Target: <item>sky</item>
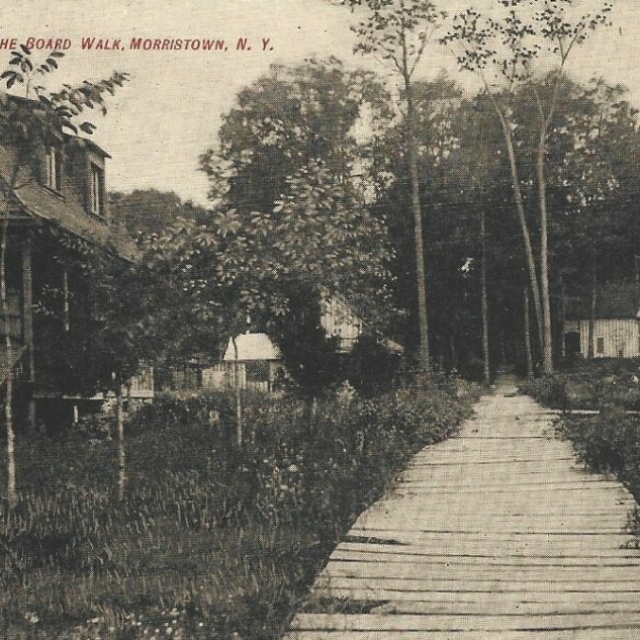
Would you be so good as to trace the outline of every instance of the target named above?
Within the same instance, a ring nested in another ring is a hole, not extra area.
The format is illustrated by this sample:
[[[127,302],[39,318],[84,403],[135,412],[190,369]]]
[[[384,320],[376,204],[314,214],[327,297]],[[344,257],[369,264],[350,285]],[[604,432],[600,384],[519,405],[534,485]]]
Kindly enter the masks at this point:
[[[20,0],[0,7],[0,69],[8,59],[12,38],[24,43],[31,38],[36,55],[44,56],[52,38],[61,40],[66,53],[57,72],[51,76],[52,88],[62,83],[106,78],[114,69],[131,73],[131,81],[108,102],[108,116],[98,121],[94,139],[112,155],[107,170],[107,188],[124,192],[151,187],[172,192],[202,205],[207,203],[207,179],[198,169],[198,156],[215,143],[222,114],[232,109],[237,92],[266,72],[271,63],[296,65],[306,58],[336,56],[349,65],[360,65],[390,75],[377,61],[352,54],[354,39],[349,27],[354,18],[340,0],[94,0]],[[614,0],[613,26],[593,36],[572,58],[568,71],[582,81],[600,75],[610,82],[627,85],[631,102],[640,107],[640,2],[636,0]],[[471,93],[478,85],[472,76],[458,72],[451,52],[435,44],[430,47],[416,75],[431,79],[444,69]],[[488,10],[498,4],[496,0],[441,0],[439,7],[452,13],[469,5]],[[600,5],[595,0],[577,0],[578,9],[585,11]],[[203,50],[203,41],[224,41],[219,50]],[[238,48],[238,39],[246,39],[245,49]],[[166,50],[153,50],[157,40]],[[140,48],[132,47],[132,40],[140,39]],[[177,40],[182,40],[182,49],[177,50]],[[93,49],[86,46],[93,39]]]

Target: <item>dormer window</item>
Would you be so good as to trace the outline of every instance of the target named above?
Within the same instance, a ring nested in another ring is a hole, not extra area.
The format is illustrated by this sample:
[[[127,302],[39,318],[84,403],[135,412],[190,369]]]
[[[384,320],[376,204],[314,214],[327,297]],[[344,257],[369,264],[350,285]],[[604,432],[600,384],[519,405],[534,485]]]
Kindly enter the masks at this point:
[[[57,192],[61,192],[62,182],[62,155],[56,148],[49,148],[46,153],[45,164],[45,183],[47,187]]]
[[[91,162],[90,179],[90,212],[95,215],[100,217],[104,217],[104,172],[102,168]]]

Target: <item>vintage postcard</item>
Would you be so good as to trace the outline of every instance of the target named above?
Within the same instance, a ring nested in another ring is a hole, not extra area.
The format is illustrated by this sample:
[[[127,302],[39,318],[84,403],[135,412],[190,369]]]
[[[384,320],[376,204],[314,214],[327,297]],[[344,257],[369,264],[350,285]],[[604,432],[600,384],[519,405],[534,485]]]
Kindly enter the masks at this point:
[[[640,635],[640,238],[640,6],[628,0],[62,0],[26,0],[3,5],[0,24],[0,640],[269,640],[516,640],[636,640]]]

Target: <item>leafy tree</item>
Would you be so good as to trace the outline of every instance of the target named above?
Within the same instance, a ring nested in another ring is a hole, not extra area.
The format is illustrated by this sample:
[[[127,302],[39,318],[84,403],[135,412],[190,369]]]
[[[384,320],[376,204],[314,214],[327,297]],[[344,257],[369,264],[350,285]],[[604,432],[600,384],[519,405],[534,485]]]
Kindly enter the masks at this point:
[[[391,256],[384,226],[362,206],[349,183],[337,183],[329,167],[313,161],[289,178],[284,192],[273,210],[265,212],[255,211],[245,218],[235,209],[220,209],[205,226],[186,220],[171,233],[160,239],[157,259],[179,284],[189,302],[183,306],[223,341],[242,332],[246,326],[247,314],[260,323],[287,349],[289,338],[275,328],[286,326],[288,319],[293,335],[298,329],[293,321],[300,316],[299,291],[340,291],[352,299],[363,302],[358,312],[372,311],[367,317],[381,317],[379,312],[388,296],[386,263]]]
[[[58,91],[53,92],[33,83],[38,79],[55,71],[64,53],[59,51],[52,51],[41,64],[37,62],[29,49],[22,45],[17,49],[12,51],[7,67],[0,77],[8,90],[24,88],[25,98],[6,94],[0,102],[0,144],[10,151],[10,164],[2,170],[1,178],[4,196],[1,224],[0,259],[0,311],[6,328],[8,315],[6,270],[9,245],[11,209],[21,188],[37,174],[37,165],[40,151],[56,144],[63,133],[83,133],[89,135],[94,131],[95,125],[89,121],[76,122],[79,116],[88,110],[98,108],[106,114],[105,95],[111,94],[127,80],[127,73],[115,72],[107,79],[96,82],[85,81],[77,86],[65,85]],[[7,495],[10,506],[16,504],[15,436],[12,410],[13,396],[13,349],[9,332],[5,331],[5,360],[7,367],[4,383],[5,387],[5,425],[7,436]],[[75,144],[82,144],[82,138],[74,138]]]
[[[428,0],[348,0],[352,10],[363,18],[353,29],[359,39],[354,51],[382,58],[401,78],[403,89],[405,147],[407,151],[411,194],[411,208],[413,215],[416,264],[416,286],[419,327],[419,343],[418,360],[420,369],[425,372],[431,368],[428,323],[423,228],[419,183],[418,155],[415,144],[416,124],[416,100],[413,83],[416,69],[435,30],[444,14],[437,11],[435,5]]]
[[[280,348],[286,369],[299,386],[303,394],[312,400],[345,379],[346,373],[342,356],[338,353],[339,337],[328,337],[321,323],[321,291],[311,284],[295,285],[288,296],[288,309],[286,314],[274,317],[270,323],[270,331]]]
[[[246,315],[273,334],[284,346],[302,330],[294,321],[313,316],[312,306],[302,315],[296,291],[341,291],[357,308],[357,312],[381,326],[389,300],[387,264],[391,254],[384,224],[367,212],[367,178],[375,137],[357,134],[367,128],[375,130],[387,115],[385,91],[372,73],[360,70],[346,71],[335,57],[324,62],[311,60],[297,67],[272,66],[269,73],[239,93],[237,104],[224,118],[217,145],[201,156],[201,166],[210,178],[210,196],[216,209],[212,219],[199,227],[188,224],[172,241],[187,263],[178,267],[196,277],[187,286],[199,306],[219,316],[220,335],[234,336],[246,327]],[[303,370],[294,366],[293,374],[300,372],[303,387]],[[283,329],[290,329],[289,337],[283,336]]]
[[[161,235],[165,229],[174,225],[181,218],[192,218],[199,222],[204,222],[210,214],[205,208],[195,205],[191,201],[184,202],[174,192],[164,192],[154,189],[135,190],[130,193],[111,192],[109,196],[111,217],[124,225],[127,230],[134,238],[139,239],[143,236]]]
[[[425,257],[425,267],[430,293],[430,330],[432,347],[431,354],[433,360],[451,368],[457,367],[457,344],[461,326],[468,324],[469,308],[463,302],[465,284],[459,270],[469,256],[469,245],[477,236],[477,231],[471,239],[466,232],[469,222],[465,220],[469,210],[463,184],[469,184],[465,161],[454,167],[462,137],[459,115],[462,105],[462,92],[452,79],[442,76],[431,82],[415,82],[413,88],[416,99],[414,145],[417,153],[419,186],[422,205],[423,228],[429,239],[429,250]],[[412,225],[410,219],[397,215],[398,207],[411,208],[410,190],[406,186],[409,173],[408,156],[404,142],[404,125],[400,125],[390,129],[384,139],[383,157],[388,158],[383,175],[388,184],[377,204],[385,212],[396,241],[396,261],[394,268],[402,308],[416,309],[415,260],[408,258],[414,254]],[[419,324],[412,313],[410,329]],[[388,175],[394,176],[394,182],[389,184]]]
[[[566,82],[562,94],[562,108],[551,141],[556,153],[549,160],[549,199],[557,213],[550,230],[551,256],[563,278],[563,287],[567,284],[574,289],[590,289],[593,311],[599,278],[618,280],[626,277],[635,269],[636,214],[631,201],[637,190],[638,179],[633,168],[636,164],[638,144],[638,113],[625,99],[626,89],[618,85],[611,86],[602,80],[594,80],[586,86]],[[593,355],[593,316],[590,325],[589,353]]]
[[[566,64],[573,50],[587,39],[589,32],[608,22],[607,16],[612,7],[607,2],[597,11],[576,17],[570,16],[573,0],[511,0],[499,3],[509,8],[501,18],[488,17],[473,9],[468,9],[455,17],[452,30],[443,40],[444,44],[457,43],[460,47],[458,61],[462,69],[478,73],[483,81],[486,93],[490,98],[502,128],[510,164],[516,209],[522,232],[543,355],[543,368],[546,373],[553,371],[548,258],[548,220],[546,168],[548,138],[559,104],[559,94],[565,75]],[[524,87],[530,88],[536,107],[536,116],[533,127],[537,138],[535,149],[535,160],[540,239],[539,270],[534,257],[521,186],[515,138],[518,123],[514,120],[512,103],[515,92]],[[534,80],[535,70],[534,64],[543,50],[556,57],[558,68],[549,77],[549,91],[543,96]],[[524,16],[518,10],[523,7],[532,10],[533,14]]]
[[[156,255],[157,247],[155,238],[140,242],[139,253],[134,261],[124,259],[103,247],[60,234],[45,248],[54,260],[58,252],[73,253],[77,284],[70,300],[74,320],[69,329],[61,333],[60,311],[45,310],[52,319],[53,334],[40,336],[41,340],[58,343],[52,353],[56,376],[61,377],[68,393],[79,393],[90,396],[99,392],[114,399],[118,446],[118,496],[123,500],[126,480],[124,419],[123,406],[133,378],[145,364],[158,369],[182,356],[187,344],[190,351],[196,342],[196,320],[190,316],[181,282],[171,276]],[[77,286],[80,281],[84,286],[84,295]],[[40,352],[40,368],[45,368]]]
[[[384,88],[372,73],[362,70],[347,71],[339,60],[331,57],[328,61],[309,60],[297,67],[271,66],[269,72],[238,93],[236,105],[224,116],[217,143],[201,155],[201,168],[210,178],[210,198],[214,204],[235,208],[243,223],[254,210],[269,214],[287,187],[290,177],[301,167],[321,161],[339,182],[350,180],[353,173],[361,173],[362,164],[370,155],[371,143],[358,133],[368,124],[374,126],[381,119],[388,118]]]

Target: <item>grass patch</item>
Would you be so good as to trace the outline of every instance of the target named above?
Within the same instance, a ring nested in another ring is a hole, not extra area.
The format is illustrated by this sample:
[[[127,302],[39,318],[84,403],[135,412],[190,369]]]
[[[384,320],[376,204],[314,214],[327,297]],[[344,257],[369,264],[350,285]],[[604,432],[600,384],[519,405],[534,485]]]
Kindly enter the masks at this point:
[[[246,410],[248,441],[240,451],[232,447],[234,428],[230,399],[220,395],[187,399],[163,398],[139,411],[127,424],[127,490],[124,502],[117,502],[117,449],[107,430],[94,428],[50,438],[18,439],[19,506],[12,510],[0,502],[0,635],[4,637],[76,640],[91,638],[129,640],[161,636],[193,640],[238,637],[256,639],[278,637],[335,545],[361,511],[384,492],[407,459],[421,447],[446,439],[456,431],[476,396],[475,390],[443,386],[426,391],[400,390],[372,399],[355,398],[349,402],[322,401],[312,413],[307,404],[294,398],[252,398]]]
[[[631,492],[636,500],[640,500],[640,417],[628,414],[625,409],[615,405],[605,405],[596,416],[585,416],[565,415],[558,423],[557,428],[560,435],[572,442],[580,460],[590,469],[595,472],[615,475]]]
[[[520,389],[548,408],[564,410],[585,409],[599,410],[601,406],[612,404],[628,410],[640,411],[640,359],[599,359],[578,361],[569,368],[553,375],[522,383]]]

